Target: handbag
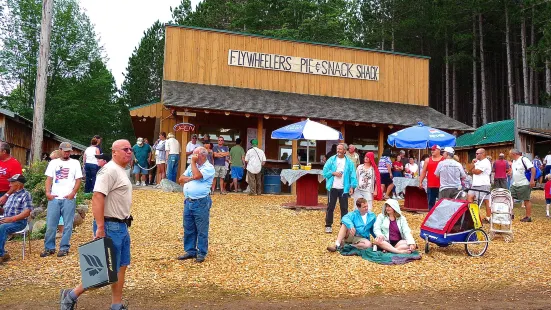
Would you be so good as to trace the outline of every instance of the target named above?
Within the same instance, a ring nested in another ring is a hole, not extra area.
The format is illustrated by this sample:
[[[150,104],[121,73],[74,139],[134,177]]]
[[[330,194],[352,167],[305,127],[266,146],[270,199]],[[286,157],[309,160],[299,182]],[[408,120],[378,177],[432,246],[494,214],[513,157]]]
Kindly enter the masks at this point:
[[[523,156],[522,158],[521,156],[521,161],[525,169],[525,176],[529,182],[531,179],[531,169],[528,169],[523,159],[523,158],[527,158]],[[535,181],[540,178],[542,174],[540,169],[536,166],[534,166],[536,175],[535,174],[534,181]]]

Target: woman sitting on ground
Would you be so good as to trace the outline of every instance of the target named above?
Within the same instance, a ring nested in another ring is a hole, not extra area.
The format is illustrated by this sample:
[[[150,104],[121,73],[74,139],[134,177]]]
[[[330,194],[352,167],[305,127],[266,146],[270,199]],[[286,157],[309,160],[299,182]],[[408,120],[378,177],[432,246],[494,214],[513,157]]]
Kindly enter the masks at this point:
[[[376,218],[375,214],[369,210],[367,200],[363,198],[357,198],[356,203],[357,209],[352,212],[345,215],[340,222],[342,222],[335,245],[327,247],[328,252],[334,252],[340,249],[344,246],[343,242],[351,245],[359,249],[365,249],[371,247],[373,243],[369,242],[370,234],[374,236],[373,232],[373,228]]]
[[[398,201],[393,199],[388,199],[383,207],[383,213],[379,214],[373,228],[376,237],[372,244],[379,246],[378,247],[382,250],[397,254],[408,254],[416,249],[415,241],[412,235],[406,219],[401,213]]]

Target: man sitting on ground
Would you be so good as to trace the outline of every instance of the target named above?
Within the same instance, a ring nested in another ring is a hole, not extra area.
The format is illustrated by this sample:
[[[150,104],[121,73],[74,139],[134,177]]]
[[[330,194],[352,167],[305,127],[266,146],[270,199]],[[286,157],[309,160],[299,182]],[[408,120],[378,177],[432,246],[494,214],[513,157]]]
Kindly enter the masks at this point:
[[[11,258],[5,249],[5,245],[8,235],[25,229],[27,222],[27,218],[30,214],[32,210],[32,199],[30,193],[24,189],[24,184],[26,180],[24,176],[20,174],[16,174],[8,179],[10,185],[10,189],[12,193],[8,198],[4,206],[4,217],[0,217],[0,265],[9,260]]]
[[[363,198],[358,198],[356,202],[357,209],[352,212],[345,215],[342,219],[342,223],[334,246],[330,246],[326,249],[330,252],[334,252],[343,247],[342,242],[349,244],[359,249],[365,249],[373,246],[369,240],[371,234],[374,238],[373,226],[375,222],[376,218],[375,214],[369,210],[367,200]]]

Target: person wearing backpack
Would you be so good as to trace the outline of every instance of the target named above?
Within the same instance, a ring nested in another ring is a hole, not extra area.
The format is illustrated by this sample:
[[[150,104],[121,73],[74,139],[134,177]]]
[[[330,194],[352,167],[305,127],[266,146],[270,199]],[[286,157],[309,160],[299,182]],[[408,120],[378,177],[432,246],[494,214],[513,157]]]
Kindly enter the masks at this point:
[[[532,205],[530,200],[531,190],[535,185],[536,169],[530,160],[522,155],[520,151],[516,149],[512,149],[510,152],[510,156],[513,160],[512,167],[509,173],[512,177],[512,182],[510,190],[513,198],[524,201],[526,216],[519,221],[523,222],[532,222],[531,217],[531,209]],[[530,174],[529,180],[527,177],[528,170]]]

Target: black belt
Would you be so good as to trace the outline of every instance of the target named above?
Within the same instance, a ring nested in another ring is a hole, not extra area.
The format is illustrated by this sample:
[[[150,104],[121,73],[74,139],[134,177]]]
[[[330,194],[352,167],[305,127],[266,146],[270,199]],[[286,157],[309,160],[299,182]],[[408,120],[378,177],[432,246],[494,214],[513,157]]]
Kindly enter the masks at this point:
[[[104,221],[107,222],[114,222],[123,223],[130,227],[133,220],[133,217],[131,216],[125,219],[121,219],[112,217],[104,217]]]
[[[186,198],[186,200],[192,201],[192,202],[207,198],[209,196],[205,196],[205,197],[194,199],[190,198]]]

